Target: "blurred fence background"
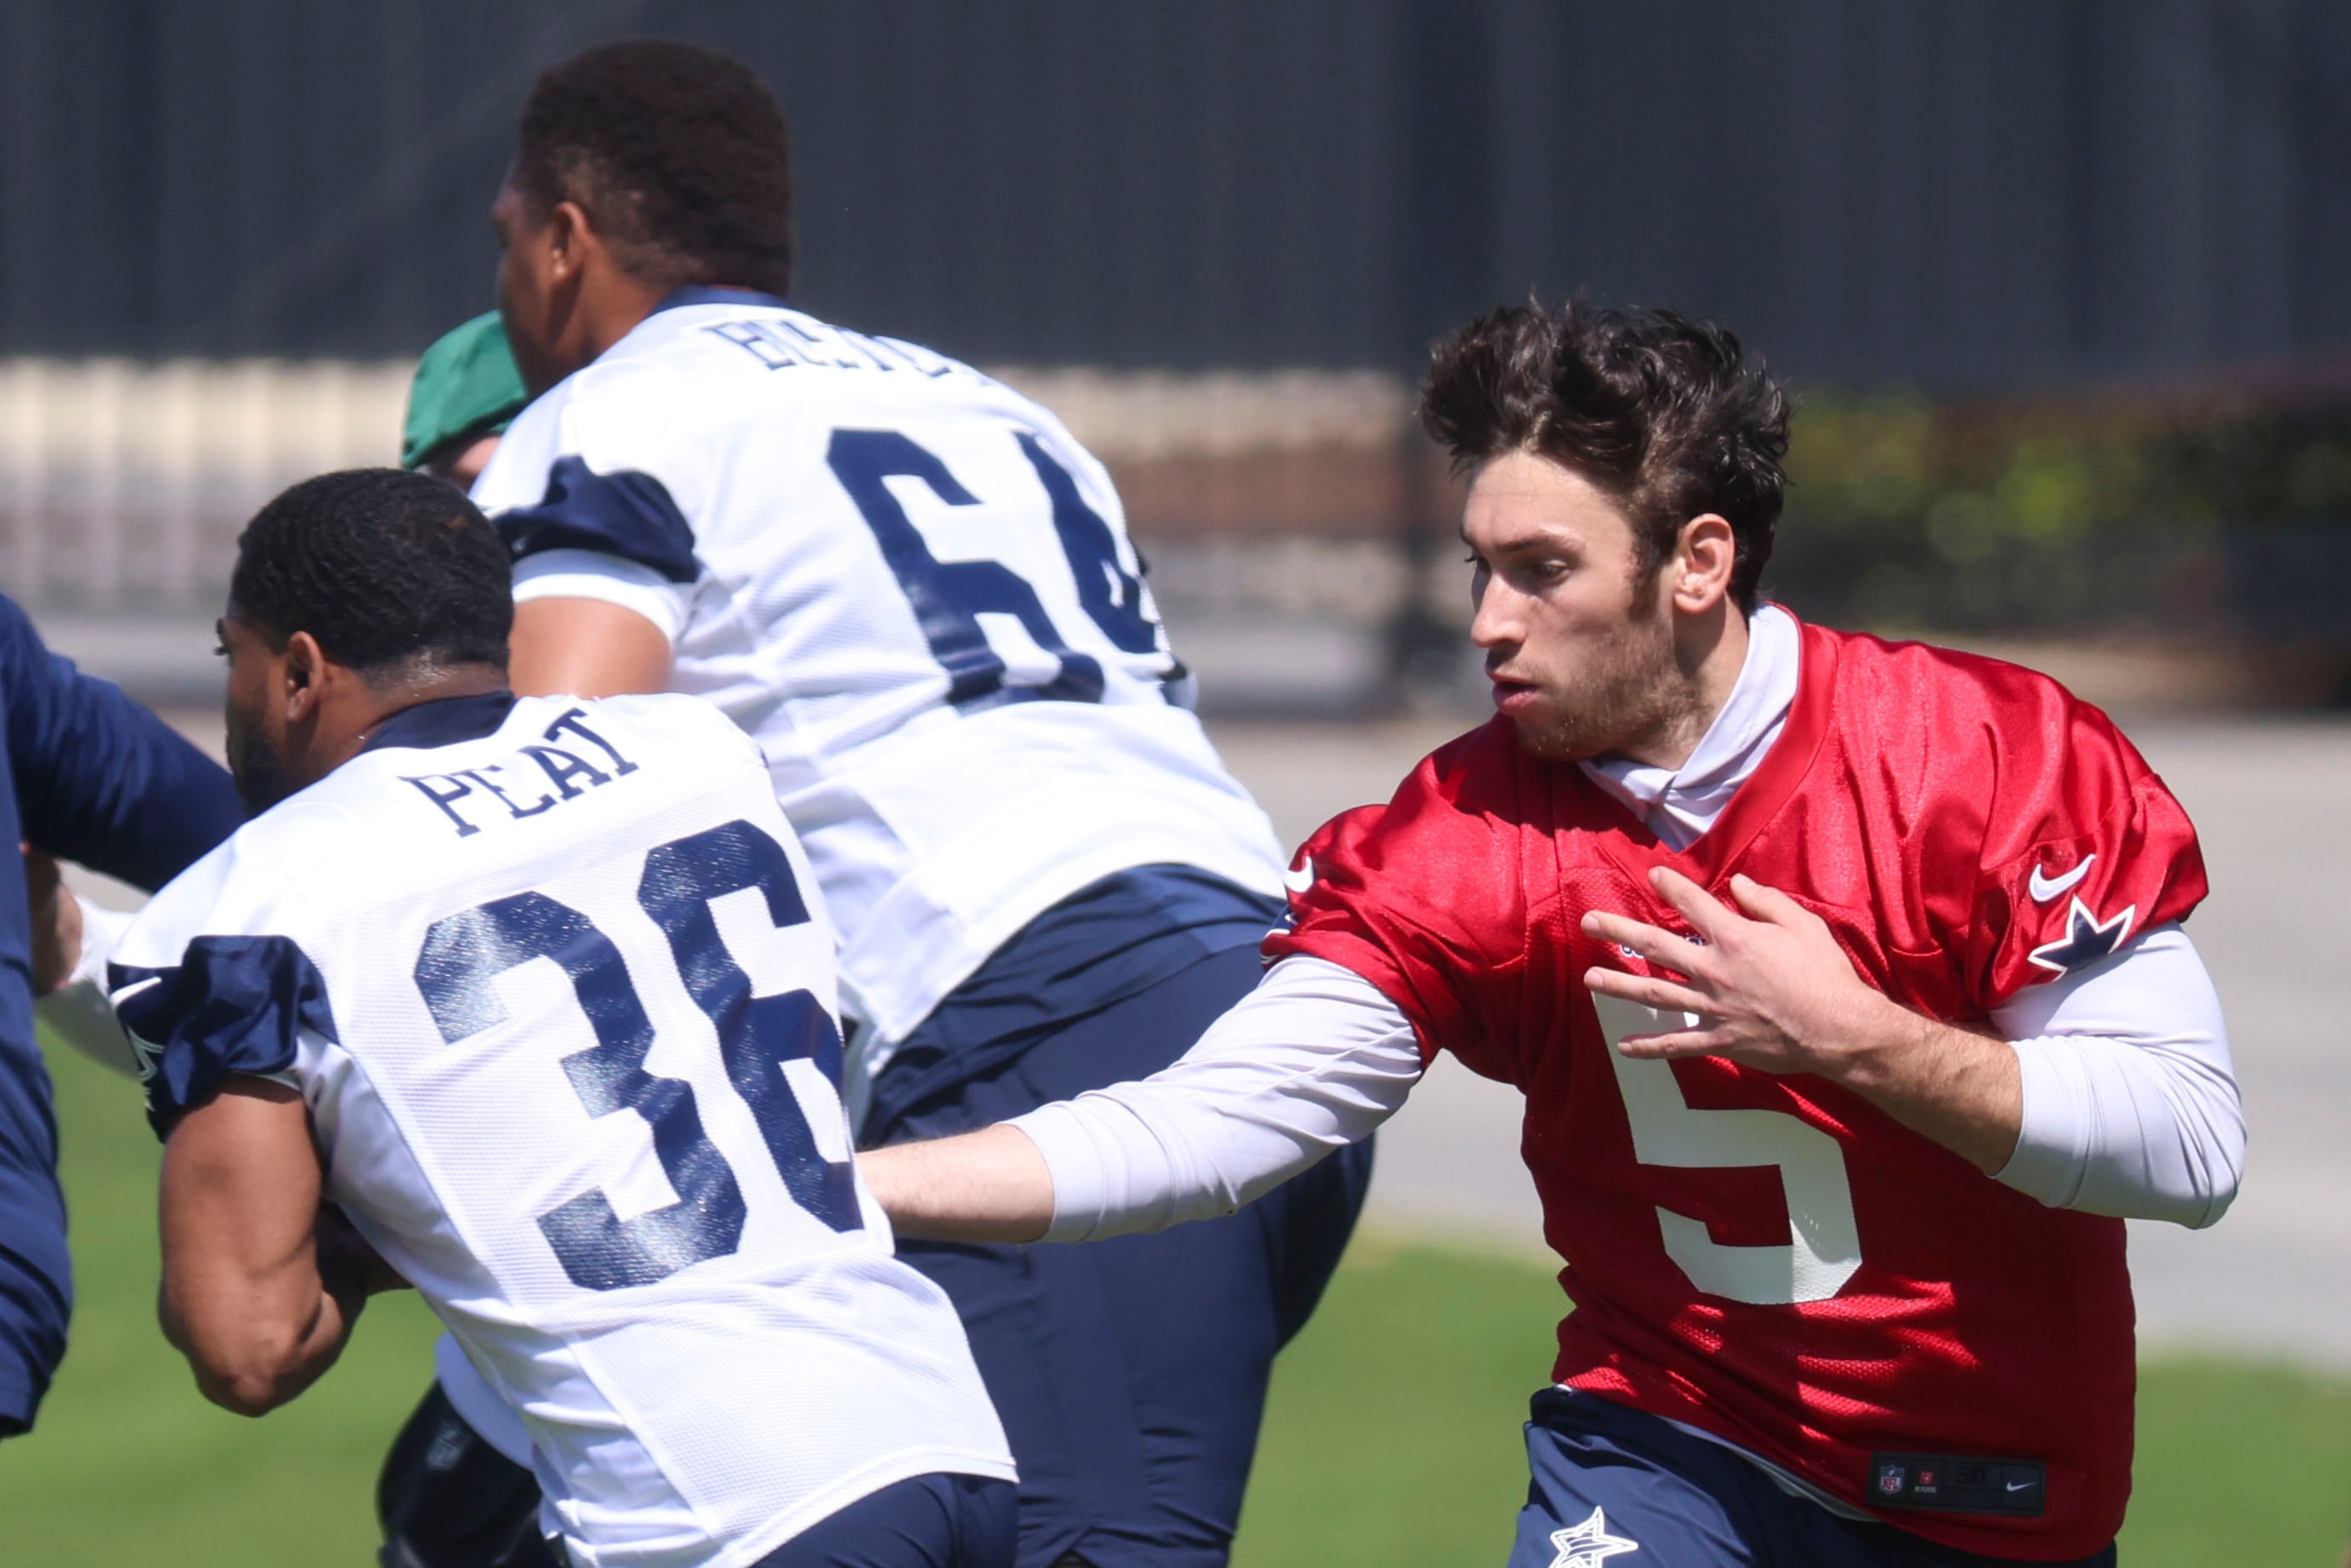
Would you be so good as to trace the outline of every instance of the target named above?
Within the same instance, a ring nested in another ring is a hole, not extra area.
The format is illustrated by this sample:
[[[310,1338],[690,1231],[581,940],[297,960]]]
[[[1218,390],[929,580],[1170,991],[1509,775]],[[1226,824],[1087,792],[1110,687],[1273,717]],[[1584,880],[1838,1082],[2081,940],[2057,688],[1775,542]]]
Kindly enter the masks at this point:
[[[1458,598],[1458,571],[1429,571],[1430,488],[1447,483],[1436,454],[1410,433],[1410,388],[1400,377],[1374,371],[1180,373],[1007,367],[997,373],[1052,407],[1113,470],[1161,601],[1227,712],[1306,707],[1353,715],[1387,704],[1399,628],[1435,622],[1427,606]],[[162,701],[212,695],[218,672],[203,654],[225,593],[237,531],[277,488],[325,469],[396,461],[410,361],[0,359],[0,585],[34,611],[55,643]]]
[[[1775,592],[1823,618],[2020,645],[2086,641],[2179,661],[2153,687],[2299,703],[2342,697],[2351,637],[2351,9],[2328,0],[1800,0],[1780,6],[1572,0],[542,0],[0,1],[0,580],[78,647],[152,684],[184,662],[179,627],[210,619],[235,528],[278,485],[322,467],[391,455],[406,362],[439,331],[487,304],[494,256],[485,215],[535,71],[594,38],[637,31],[698,37],[744,54],[776,83],[799,139],[803,303],[820,313],[995,367],[1060,410],[1116,470],[1169,617],[1212,706],[1370,712],[1458,685],[1459,597],[1447,478],[1409,428],[1410,383],[1430,336],[1499,300],[1574,292],[1719,315],[1763,349],[1803,396]]]
[[[1972,642],[2032,662],[2065,661],[2071,645],[2098,646],[2128,668],[2084,664],[2077,647],[2065,673],[2124,706],[2333,706],[2351,699],[2351,360],[2185,380],[2179,384],[1938,402],[1917,392],[1806,395],[1796,423],[1789,509],[1766,590],[1802,611],[1837,622]],[[1374,370],[1184,372],[998,366],[997,373],[1056,410],[1113,471],[1164,612],[1200,672],[1213,712],[1311,711],[1348,716],[1451,701],[1474,691],[1458,629],[1467,621],[1462,574],[1448,530],[1458,506],[1440,456],[1413,428],[1411,383]],[[36,612],[60,645],[163,701],[209,694],[215,677],[201,644],[222,601],[236,531],[270,495],[299,477],[332,467],[392,462],[411,365],[405,361],[0,359],[0,585]]]

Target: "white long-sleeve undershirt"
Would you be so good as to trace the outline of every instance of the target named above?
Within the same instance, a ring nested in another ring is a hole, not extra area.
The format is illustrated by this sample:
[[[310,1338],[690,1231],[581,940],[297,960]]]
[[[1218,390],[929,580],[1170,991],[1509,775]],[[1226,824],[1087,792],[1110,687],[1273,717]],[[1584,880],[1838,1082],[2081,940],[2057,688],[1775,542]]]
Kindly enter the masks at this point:
[[[1377,988],[1347,968],[1311,957],[1290,957],[1273,966],[1257,989],[1216,1021],[1185,1056],[1150,1079],[1096,1091],[1028,1113],[1013,1121],[1043,1152],[1055,1186],[1055,1217],[1046,1239],[1077,1241],[1149,1230],[1232,1212],[1340,1147],[1367,1136],[1403,1103],[1424,1067],[1411,1024]]]
[[[1258,990],[1212,1027],[1186,1056],[1150,1080],[1096,1092],[1018,1120],[1045,1153],[1056,1186],[1055,1240],[1119,1235],[1232,1211],[1344,1143],[1366,1135],[1401,1104],[1422,1068],[1417,1046],[1405,1016],[1366,979],[1321,960],[1293,957],[1276,966]],[[2211,983],[2184,931],[2173,925],[2148,931],[2101,964],[2020,993],[1992,1017],[2017,1055],[2022,1078],[2022,1125],[2015,1153],[1996,1178],[2051,1206],[2199,1227],[2215,1222],[2234,1197],[2241,1170],[2245,1135],[2221,1014]],[[1724,707],[1679,770],[1604,758],[1583,765],[1587,775],[1641,818],[1668,846],[1684,850],[1706,832],[1783,729],[1800,676],[1800,632],[1786,612],[1767,605],[1752,619],[1747,660]]]
[[[1275,965],[1259,988],[1217,1020],[1186,1055],[1149,1079],[1088,1092],[1015,1120],[1044,1155],[1056,1191],[1050,1241],[1100,1239],[1230,1213],[1343,1145],[1368,1135],[1405,1103],[1424,1065],[1406,1017],[1369,980],[1326,960],[1294,956]],[[2233,1197],[2241,1174],[2245,1135],[2216,995],[2187,934],[2172,925],[2149,931],[2103,964],[2026,991],[1993,1015],[2020,1058],[2025,1103],[2018,1148],[1996,1178],[2049,1206],[2202,1227],[2218,1219]]]
[[[2096,966],[2021,992],[1994,1012],[1993,1020],[2017,1054],[2022,1079],[2022,1125],[2016,1149],[1997,1179],[2053,1207],[2126,1218],[2163,1219],[2198,1229],[2217,1221],[2233,1200],[2241,1176],[2246,1134],[2220,1006],[2210,979],[2185,931],[2173,925],[2154,928]]]

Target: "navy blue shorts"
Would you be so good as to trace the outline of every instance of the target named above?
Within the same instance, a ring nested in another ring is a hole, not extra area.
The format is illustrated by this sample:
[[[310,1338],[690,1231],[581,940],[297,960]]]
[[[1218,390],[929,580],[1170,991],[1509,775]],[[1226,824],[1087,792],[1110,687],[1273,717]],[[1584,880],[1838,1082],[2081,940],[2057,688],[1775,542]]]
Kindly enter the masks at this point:
[[[2004,1561],[1936,1545],[1887,1524],[1847,1520],[1782,1490],[1767,1474],[1736,1453],[1642,1413],[1593,1396],[1551,1387],[1533,1396],[1526,1436],[1531,1479],[1508,1568],[1642,1568],[1652,1563],[1690,1568],[1987,1568]],[[2116,1552],[2112,1545],[2072,1568],[2113,1568]]]
[[[542,1539],[538,1531],[540,1492],[531,1472],[499,1455],[455,1413],[436,1383],[398,1438],[379,1486],[378,1503],[385,1541],[375,1560],[384,1568],[555,1568],[572,1561],[559,1539]],[[936,1472],[894,1483],[843,1507],[762,1559],[754,1568],[1012,1568],[1017,1537],[1017,1491],[1008,1480]]]
[[[1369,1180],[1369,1145],[1343,1151],[1233,1217],[1088,1245],[986,1246],[901,1240],[899,1254],[953,1297],[1020,1469],[1020,1568],[1051,1568],[1071,1553],[1095,1568],[1222,1568],[1238,1520],[1274,1354],[1306,1321],[1344,1249]],[[1087,1089],[1148,1075],[1183,1053],[1216,1018],[1258,984],[1262,966],[1254,946],[1241,946],[1197,961],[1144,990],[1050,1032],[997,1069],[865,1129],[872,1143],[936,1137],[998,1122]]]
[[[894,1483],[834,1512],[760,1561],[754,1568],[1012,1568],[1015,1548],[1016,1489],[1009,1481],[956,1474],[930,1474]]]

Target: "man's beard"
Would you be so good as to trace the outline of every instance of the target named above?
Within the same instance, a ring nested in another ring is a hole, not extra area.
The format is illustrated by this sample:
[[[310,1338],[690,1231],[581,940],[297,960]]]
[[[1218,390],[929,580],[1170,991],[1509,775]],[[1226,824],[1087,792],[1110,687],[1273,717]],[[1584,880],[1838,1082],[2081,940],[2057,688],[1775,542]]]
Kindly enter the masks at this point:
[[[1628,748],[1653,735],[1683,712],[1693,700],[1691,683],[1676,660],[1671,618],[1662,613],[1635,615],[1626,622],[1623,635],[1609,640],[1573,673],[1572,682],[1552,695],[1551,712],[1518,723],[1520,743],[1533,755],[1573,762]]]
[[[232,712],[226,727],[225,748],[235,788],[249,817],[256,817],[298,791],[283,763],[256,727],[239,722]]]

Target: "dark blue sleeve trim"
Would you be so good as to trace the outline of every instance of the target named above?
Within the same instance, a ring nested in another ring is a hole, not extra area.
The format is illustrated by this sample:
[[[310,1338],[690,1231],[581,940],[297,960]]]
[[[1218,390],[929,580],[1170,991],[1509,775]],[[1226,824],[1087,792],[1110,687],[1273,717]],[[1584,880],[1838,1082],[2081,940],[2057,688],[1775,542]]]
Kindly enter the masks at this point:
[[[152,981],[118,1003],[117,1010],[141,1059],[151,1124],[165,1138],[181,1117],[217,1091],[224,1078],[232,1073],[271,1074],[293,1066],[300,1028],[337,1040],[323,977],[294,941],[280,936],[204,936],[193,939],[178,966],[158,968],[110,965],[109,988],[112,993]]]
[[[552,549],[575,549],[613,555],[647,566],[673,582],[692,583],[699,575],[691,528],[660,480],[635,470],[599,475],[574,455],[555,461],[542,502],[504,512],[495,519],[516,560]]]

